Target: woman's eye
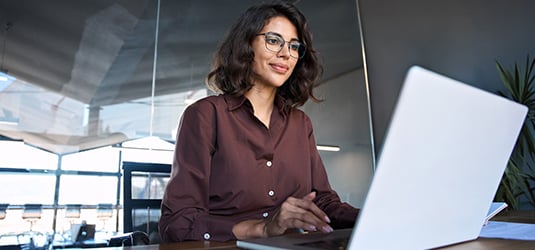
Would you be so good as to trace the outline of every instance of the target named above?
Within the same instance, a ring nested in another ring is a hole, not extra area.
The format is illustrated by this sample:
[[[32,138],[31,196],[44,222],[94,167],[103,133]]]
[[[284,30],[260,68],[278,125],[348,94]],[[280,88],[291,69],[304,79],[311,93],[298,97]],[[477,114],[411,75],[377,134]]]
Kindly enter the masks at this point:
[[[296,51],[298,51],[300,46],[300,44],[292,43],[290,43],[290,49]]]
[[[266,40],[267,43],[277,45],[281,44],[281,43],[280,39],[276,38],[273,38],[267,37]]]

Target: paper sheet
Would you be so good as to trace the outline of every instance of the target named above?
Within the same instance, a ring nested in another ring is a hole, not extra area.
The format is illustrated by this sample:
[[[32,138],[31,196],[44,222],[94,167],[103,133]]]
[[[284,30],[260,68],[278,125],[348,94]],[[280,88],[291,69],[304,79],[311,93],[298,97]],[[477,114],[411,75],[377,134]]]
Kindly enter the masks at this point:
[[[535,224],[516,223],[510,222],[490,221],[487,225],[483,226],[483,227],[480,233],[480,237],[489,238],[498,238],[520,240],[535,240]]]

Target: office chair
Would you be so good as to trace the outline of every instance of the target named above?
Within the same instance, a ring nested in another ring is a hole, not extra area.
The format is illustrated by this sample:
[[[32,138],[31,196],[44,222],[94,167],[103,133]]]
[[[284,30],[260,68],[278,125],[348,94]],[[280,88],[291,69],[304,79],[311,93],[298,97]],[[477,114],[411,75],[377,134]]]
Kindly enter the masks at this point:
[[[68,204],[66,205],[65,218],[68,219],[71,225],[73,224],[75,220],[80,218],[81,214],[81,205],[79,204]]]
[[[98,204],[96,210],[96,215],[98,220],[102,221],[102,227],[101,231],[103,231],[107,232],[109,230],[106,230],[106,221],[112,218],[113,216],[113,204]]]
[[[36,222],[41,219],[42,213],[42,204],[25,204],[23,210],[22,214],[22,218],[30,223],[30,229],[28,232],[24,232],[17,235],[17,240],[18,244],[22,246],[22,249],[47,249],[51,242],[52,237],[46,233],[38,232],[34,231],[33,227]]]
[[[66,233],[63,228],[63,233],[61,233],[63,240],[70,240],[74,241],[76,237],[76,235],[72,235],[73,233],[73,227],[76,221],[76,220],[80,219],[81,215],[81,205],[79,204],[67,204],[65,210],[65,214],[64,216],[66,220],[68,220],[69,224],[69,228]]]
[[[7,214],[7,209],[9,205],[9,204],[2,203],[1,205],[0,203],[0,220],[6,219],[5,218]]]
[[[140,231],[134,231],[132,232],[126,233],[119,235],[111,237],[108,242],[108,247],[133,246],[140,245],[149,245],[150,243],[149,237],[147,233]]]
[[[22,215],[22,219],[26,220],[26,221],[30,222],[30,233],[31,231],[32,233],[34,224],[40,219],[41,219],[42,211],[42,205],[40,204],[25,204],[24,207]]]
[[[67,204],[66,207],[65,214],[65,218],[69,221],[70,227],[71,228],[77,219],[80,219],[81,215],[81,205],[79,204]]]
[[[4,220],[6,217],[7,213],[7,209],[9,205],[10,204],[6,204],[2,203],[4,204],[0,204],[0,220]],[[0,234],[0,238],[1,238],[5,235]]]

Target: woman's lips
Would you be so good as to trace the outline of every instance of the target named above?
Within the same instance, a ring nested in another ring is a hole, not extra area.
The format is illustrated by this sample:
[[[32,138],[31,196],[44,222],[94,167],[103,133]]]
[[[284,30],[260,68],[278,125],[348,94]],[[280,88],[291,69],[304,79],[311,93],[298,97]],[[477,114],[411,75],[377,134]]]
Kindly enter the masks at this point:
[[[286,73],[288,71],[289,67],[287,65],[283,64],[270,64],[271,68],[278,72],[282,73]]]

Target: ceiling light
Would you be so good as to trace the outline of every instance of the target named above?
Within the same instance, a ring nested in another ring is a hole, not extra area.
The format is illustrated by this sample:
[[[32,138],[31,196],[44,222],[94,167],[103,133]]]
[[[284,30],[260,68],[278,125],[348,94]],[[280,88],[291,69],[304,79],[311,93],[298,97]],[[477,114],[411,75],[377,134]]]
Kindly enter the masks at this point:
[[[327,145],[317,145],[317,149],[321,151],[327,151],[336,152],[340,151],[340,147],[339,146]]]

